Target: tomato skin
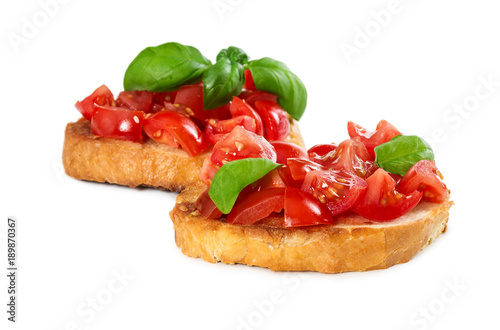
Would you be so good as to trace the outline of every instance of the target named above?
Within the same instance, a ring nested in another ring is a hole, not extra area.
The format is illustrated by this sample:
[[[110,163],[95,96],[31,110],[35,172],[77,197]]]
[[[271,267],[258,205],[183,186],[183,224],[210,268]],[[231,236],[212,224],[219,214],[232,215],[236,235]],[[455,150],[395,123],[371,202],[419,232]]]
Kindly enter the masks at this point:
[[[252,225],[256,222],[265,218],[274,212],[279,212],[284,209],[285,201],[285,188],[271,188],[267,189],[261,190],[247,196],[235,205],[231,211],[227,216],[227,222],[230,224]]]
[[[301,190],[295,188],[287,187],[285,191],[285,210],[284,227],[293,227],[326,224],[334,224],[333,218],[328,208],[311,195]]]
[[[332,144],[319,144],[315,145],[309,149],[308,150],[307,152],[310,160],[315,161],[321,161],[321,158],[327,154],[328,153],[335,150],[338,146],[336,144],[330,143]]]
[[[140,111],[132,111],[122,108],[107,106],[102,106],[96,105],[91,121],[91,129],[93,134],[103,137],[124,140],[129,140],[135,142],[142,142],[142,131],[144,116],[144,112]]]
[[[305,149],[293,143],[285,141],[270,141],[271,145],[275,148],[277,155],[277,163],[287,165],[287,158],[293,158],[308,159],[307,153]]]
[[[215,204],[211,199],[208,193],[209,189],[207,188],[198,198],[196,202],[195,201],[195,206],[205,218],[212,219],[216,219],[221,217],[223,213],[219,210]]]
[[[337,147],[315,161],[331,169],[341,171],[343,170],[354,173],[362,178],[368,178],[377,168],[374,164],[373,159],[369,154],[365,146],[357,136],[356,138],[345,140]]]
[[[81,101],[77,101],[75,105],[77,109],[86,119],[90,121],[94,112],[96,105],[105,106],[115,106],[114,98],[112,93],[106,85],[102,85],[96,89],[93,93]]]
[[[285,185],[285,186],[300,189],[303,183],[303,180],[295,180],[292,176],[289,165],[282,165],[278,170],[278,172]]]
[[[195,84],[193,85],[189,85],[181,86],[176,95],[174,104],[178,104],[185,105],[188,109],[189,114],[194,117],[204,122],[211,118],[218,119],[222,120],[231,118],[231,115],[229,111],[229,104],[220,107],[212,110],[203,110],[203,86],[199,84]]]
[[[248,70],[244,70],[245,82],[243,88],[246,90],[256,91],[257,90],[252,76],[251,71],[247,69]]]
[[[116,100],[117,105],[132,110],[142,111],[146,113],[149,111],[153,101],[154,94],[145,90],[141,91],[124,91],[119,94]]]
[[[234,96],[229,108],[231,115],[234,117],[243,115],[248,116],[254,119],[256,124],[256,129],[254,132],[259,135],[264,135],[264,128],[262,120],[260,116],[250,105],[246,103],[246,101],[241,99]]]
[[[306,174],[301,190],[309,193],[314,196],[322,203],[328,207],[332,215],[336,215],[349,210],[361,199],[367,187],[366,181],[352,173],[329,170],[325,171],[320,170],[309,172]]]
[[[407,213],[417,205],[421,199],[423,193],[419,191],[415,191],[408,196],[396,191],[396,184],[394,180],[387,172],[380,168],[366,180],[368,186],[363,197],[351,210],[368,219],[376,221],[386,221],[395,219]]]
[[[277,102],[269,101],[256,101],[255,104],[255,108],[258,113],[261,117],[263,121],[265,130],[265,134],[266,138],[270,141],[281,140],[285,140],[290,132],[290,124],[286,113]]]
[[[287,164],[290,170],[291,175],[294,180],[299,180],[303,181],[308,173],[314,171],[326,170],[326,168],[322,165],[307,159],[290,158],[287,160]]]
[[[270,101],[277,102],[277,96],[266,92],[260,91],[252,91],[248,90],[246,91],[242,91],[238,97],[245,100],[251,107],[255,109],[255,103],[258,101]]]
[[[221,166],[218,165],[212,162],[210,156],[207,156],[204,161],[200,173],[200,178],[203,183],[207,185],[210,185],[212,180],[216,173],[220,168]]]
[[[237,116],[226,120],[209,119],[207,124],[205,128],[205,133],[208,141],[214,145],[221,140],[234,129],[234,127],[238,125],[244,127],[248,131],[255,133],[256,129],[256,123],[254,119],[246,115]]]
[[[194,157],[203,151],[207,147],[207,143],[202,133],[196,124],[186,116],[178,112],[165,110],[151,115],[144,120],[144,131],[153,140],[160,143],[166,143],[170,145],[179,143],[189,156]]]
[[[212,152],[211,159],[214,164],[221,166],[225,163],[235,160],[249,158],[266,158],[276,162],[277,156],[273,146],[261,136],[246,130],[240,126],[236,126],[226,137],[215,144]]]
[[[365,129],[359,125],[349,121],[348,124],[348,133],[351,138],[359,137],[362,143],[364,143],[370,155],[374,158],[375,156],[374,148],[381,144],[385,143],[389,141],[394,137],[403,134],[398,130],[391,124],[385,120],[381,120],[377,125],[375,132],[370,132]]]
[[[423,192],[423,200],[435,203],[441,203],[447,200],[448,192],[446,185],[442,182],[437,173],[437,168],[434,162],[427,160],[421,160],[412,166],[398,184],[398,190],[403,194],[407,195],[412,193],[417,190]]]

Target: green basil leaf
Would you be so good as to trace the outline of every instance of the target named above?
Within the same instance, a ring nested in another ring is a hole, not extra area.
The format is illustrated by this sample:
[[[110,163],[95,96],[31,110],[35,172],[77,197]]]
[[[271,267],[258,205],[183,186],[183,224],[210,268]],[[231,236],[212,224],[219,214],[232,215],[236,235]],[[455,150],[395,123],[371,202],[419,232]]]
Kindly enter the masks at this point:
[[[251,72],[254,82],[257,89],[263,91],[271,93],[278,96],[278,102],[294,119],[299,120],[305,111],[307,100],[307,92],[305,87],[301,80],[293,73],[289,69],[284,63],[266,57],[258,60],[250,61],[247,65]]]
[[[248,55],[241,49],[237,47],[231,46],[226,49],[221,50],[217,56],[216,60],[218,61],[223,58],[227,58],[233,63],[239,63],[243,65],[247,64],[249,59]]]
[[[247,158],[226,163],[218,170],[212,181],[209,191],[209,195],[212,200],[220,211],[227,215],[231,211],[240,192],[248,185],[263,177],[272,170],[280,166],[271,160],[260,158]]]
[[[244,70],[242,65],[237,62],[232,62],[228,57],[220,57],[216,63],[208,69],[207,69],[203,75],[203,94],[204,110],[214,109],[230,102],[233,96],[237,95],[241,92],[244,82]]]
[[[126,71],[124,79],[124,89],[128,91],[131,90],[146,90],[156,92],[177,90],[182,85],[195,83],[200,81],[205,70],[211,66],[211,62],[206,58],[195,48],[190,46],[186,46],[175,42],[170,42],[154,47],[149,47],[140,52],[137,56],[130,64]]]
[[[399,135],[390,140],[389,142],[381,144],[374,149],[376,157],[375,160],[375,164],[388,172],[404,176],[411,167],[420,160],[434,160],[434,154],[432,149],[426,141],[417,136],[411,136]]]

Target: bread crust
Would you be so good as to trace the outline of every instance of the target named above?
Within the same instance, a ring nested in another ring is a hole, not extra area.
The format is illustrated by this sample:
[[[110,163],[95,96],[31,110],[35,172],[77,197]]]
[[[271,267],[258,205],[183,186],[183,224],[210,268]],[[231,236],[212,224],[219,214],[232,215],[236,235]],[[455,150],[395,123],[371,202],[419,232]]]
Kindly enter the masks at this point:
[[[92,134],[89,121],[83,118],[76,122],[67,124],[65,132],[65,139],[63,149],[63,165],[67,174],[76,179],[125,185],[130,187],[145,186],[176,191],[180,191],[190,184],[200,181],[200,173],[204,160],[210,153],[210,149],[194,157],[190,157],[182,150],[148,140],[142,144],[129,141],[98,137]],[[291,119],[291,130],[288,141],[304,146],[296,120]]]
[[[182,192],[177,198],[176,204],[170,215],[174,225],[176,243],[183,253],[188,256],[205,260],[212,263],[221,262],[232,264],[238,263],[269,268],[274,271],[315,271],[325,273],[337,273],[353,271],[364,271],[387,268],[396,264],[407,262],[419,251],[428,245],[445,231],[449,215],[449,209],[454,203],[448,200],[440,204],[423,202],[407,214],[393,221],[382,223],[373,222],[353,213],[348,213],[338,217],[336,225],[329,225],[288,228],[282,226],[283,219],[282,215],[271,217],[250,226],[229,224],[223,219],[212,220],[202,217],[193,204],[206,187],[202,184],[194,184]]]

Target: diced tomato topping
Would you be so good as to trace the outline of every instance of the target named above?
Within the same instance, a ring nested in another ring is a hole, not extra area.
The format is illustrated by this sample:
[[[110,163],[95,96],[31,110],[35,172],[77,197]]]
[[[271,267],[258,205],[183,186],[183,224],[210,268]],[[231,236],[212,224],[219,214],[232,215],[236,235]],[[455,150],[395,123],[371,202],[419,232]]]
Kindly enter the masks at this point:
[[[241,115],[225,120],[209,119],[207,124],[205,128],[205,133],[207,138],[210,143],[215,144],[221,140],[234,129],[234,127],[238,125],[244,127],[247,131],[255,133],[256,129],[256,124],[255,119],[245,115]]]
[[[328,207],[332,215],[337,215],[350,209],[359,201],[367,187],[366,181],[354,174],[346,172],[330,170],[324,171],[319,170],[310,172],[306,174],[301,190],[309,193],[316,197],[320,202]]]
[[[337,145],[332,143],[330,144],[319,144],[312,147],[307,151],[310,160],[315,161],[320,161],[321,163],[321,158],[327,154],[328,153],[336,149]]]
[[[385,120],[381,120],[378,124],[374,132],[370,132],[365,129],[359,125],[352,122],[348,122],[348,133],[351,138],[359,137],[362,143],[364,143],[368,151],[372,158],[375,158],[374,148],[381,144],[385,143],[389,141],[394,137],[403,134],[391,124]]]
[[[211,118],[216,119],[228,119],[232,117],[229,111],[229,104],[220,107],[212,110],[203,110],[203,86],[199,84],[194,85],[187,85],[180,87],[175,98],[175,104],[185,105],[190,115],[204,122]]]
[[[259,135],[264,135],[264,128],[262,120],[260,115],[248,104],[243,100],[237,97],[233,97],[233,99],[230,105],[230,112],[233,117],[239,116],[243,115],[248,116],[254,119],[256,124],[256,129],[254,132]]]
[[[103,137],[134,141],[135,142],[142,142],[142,131],[144,115],[144,112],[140,111],[131,111],[127,109],[109,106],[104,106],[96,105],[91,121],[91,129],[93,134]]]
[[[244,71],[245,81],[243,88],[246,90],[250,90],[253,91],[257,90],[252,76],[251,71],[247,69],[247,70]]]
[[[114,106],[115,104],[114,98],[112,93],[106,85],[102,85],[96,89],[93,93],[81,101],[76,102],[75,106],[80,113],[88,120],[90,121],[94,112],[96,105],[105,106]]]
[[[208,188],[200,195],[195,203],[196,208],[200,211],[201,215],[209,219],[216,219],[221,217],[222,213],[217,207],[210,197],[208,193]]]
[[[282,165],[278,170],[278,172],[281,178],[287,187],[291,187],[300,189],[303,183],[303,180],[296,180],[292,177],[290,169],[291,168],[287,165]]]
[[[277,102],[269,101],[256,101],[255,104],[255,108],[258,113],[261,117],[263,121],[265,130],[265,135],[267,139],[271,141],[280,140],[285,140],[290,132],[290,124],[286,113]]]
[[[417,190],[409,195],[406,195],[396,191],[396,184],[393,178],[387,172],[380,168],[366,180],[368,186],[363,197],[351,210],[368,219],[379,221],[386,221],[395,219],[407,213],[417,205],[421,199],[423,193]]]
[[[235,128],[223,139],[215,144],[212,154],[211,159],[213,163],[221,166],[227,162],[239,159],[250,158],[267,158],[276,161],[276,153],[273,146],[261,136],[246,130],[240,126],[235,126]]]
[[[211,161],[211,158],[209,154],[204,160],[200,174],[200,178],[203,183],[207,185],[210,185],[212,180],[216,173],[220,168],[221,166],[216,164]]]
[[[260,91],[252,91],[248,90],[246,91],[242,91],[238,97],[245,100],[247,103],[255,109],[255,103],[258,101],[270,101],[277,102],[277,96],[266,92]]]
[[[196,124],[186,116],[178,112],[172,111],[163,111],[150,115],[144,122],[144,132],[153,140],[160,143],[165,143],[172,146],[180,144],[183,150],[187,152],[189,156],[194,157],[203,151],[207,147],[207,143],[203,137],[202,133]]]
[[[307,159],[309,158],[306,150],[300,146],[296,144],[290,142],[284,141],[270,141],[271,145],[275,148],[277,155],[277,163],[282,164],[287,164],[287,159],[292,158],[296,158]]]
[[[147,113],[149,111],[153,101],[153,93],[146,91],[122,91],[116,100],[117,105],[121,107],[127,108],[133,110],[143,111]]]
[[[235,205],[227,217],[227,222],[231,224],[237,224],[250,225],[265,218],[274,212],[280,212],[284,207],[284,202],[285,188],[270,188],[268,189],[261,190],[247,196]]]
[[[325,224],[334,224],[334,221],[330,212],[326,206],[320,202],[310,194],[295,188],[287,187],[285,191],[285,204],[284,227],[292,227]]]
[[[403,194],[408,195],[417,190],[423,192],[423,200],[435,203],[441,203],[445,201],[448,195],[448,191],[446,186],[438,175],[438,171],[435,163],[429,160],[421,160],[412,166],[398,184],[398,190]]]

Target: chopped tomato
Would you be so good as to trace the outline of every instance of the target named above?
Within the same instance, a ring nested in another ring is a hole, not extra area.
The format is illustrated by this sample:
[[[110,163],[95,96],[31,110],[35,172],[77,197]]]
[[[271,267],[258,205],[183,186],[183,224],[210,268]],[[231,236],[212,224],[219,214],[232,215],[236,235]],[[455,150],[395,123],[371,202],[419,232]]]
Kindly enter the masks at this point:
[[[265,130],[265,135],[267,139],[271,141],[280,140],[285,140],[289,134],[290,130],[290,124],[286,113],[277,102],[269,101],[256,101],[255,104],[255,108],[261,117],[263,121]]]
[[[232,117],[229,111],[229,104],[220,107],[212,110],[203,110],[203,86],[199,84],[194,85],[187,85],[180,87],[175,98],[175,104],[185,105],[189,114],[194,117],[203,121],[205,121],[211,118],[218,119],[228,119]]]
[[[174,91],[170,92],[153,92],[153,104],[157,104],[162,105],[166,102],[170,103],[174,103],[177,93],[177,91]]]
[[[112,93],[106,85],[102,85],[96,89],[93,93],[81,101],[76,102],[75,106],[80,113],[88,120],[90,121],[94,112],[96,105],[105,106],[115,106],[114,98]]]
[[[135,142],[142,142],[142,131],[144,115],[144,112],[140,111],[131,111],[127,109],[109,106],[103,106],[97,105],[92,117],[91,124],[92,133],[99,136],[103,137],[134,141]]]
[[[309,172],[321,170],[326,170],[326,168],[322,165],[307,159],[290,158],[287,160],[287,164],[290,169],[291,176],[295,180],[304,180],[306,176]]]
[[[385,120],[381,120],[378,124],[374,132],[369,132],[364,128],[352,122],[348,122],[348,133],[351,138],[359,137],[362,143],[364,143],[370,155],[374,158],[375,156],[374,148],[381,144],[385,143],[389,141],[394,137],[403,134],[391,124]]]
[[[398,190],[403,194],[407,195],[412,193],[417,190],[423,192],[423,200],[435,203],[441,203],[446,200],[448,193],[446,185],[443,183],[438,175],[438,171],[435,163],[429,160],[421,160],[412,166],[398,184]]]
[[[240,126],[235,126],[231,133],[226,136],[226,137],[215,144],[211,157],[213,163],[221,166],[226,163],[234,160],[248,158],[267,158],[276,161],[276,153],[273,146],[261,136],[248,131]]]
[[[330,143],[332,144],[319,144],[315,145],[308,150],[307,152],[310,160],[314,161],[319,160],[321,161],[321,157],[334,150],[338,147],[337,146],[336,144]]]
[[[200,195],[195,203],[196,208],[198,209],[203,216],[209,219],[216,219],[221,217],[222,213],[217,207],[210,197],[208,193],[208,188]]]
[[[149,111],[153,101],[154,94],[145,90],[141,91],[125,91],[121,92],[116,100],[117,105],[121,107],[127,108],[132,110],[143,111],[147,113]]]
[[[310,194],[295,188],[287,187],[285,191],[285,212],[284,227],[292,227],[325,224],[334,224],[334,222],[331,214],[327,207]]]
[[[234,127],[238,125],[243,127],[247,130],[255,133],[256,129],[256,123],[254,119],[250,117],[245,115],[241,115],[225,120],[209,119],[207,124],[205,128],[205,133],[208,141],[214,145],[222,139],[234,129]]]
[[[212,180],[216,173],[220,168],[221,166],[218,165],[212,162],[210,156],[207,156],[204,161],[203,164],[200,174],[200,178],[203,183],[207,185],[210,185]]]
[[[150,115],[144,122],[144,132],[153,140],[160,143],[165,143],[172,146],[178,144],[192,157],[198,155],[208,146],[200,130],[196,124],[186,116],[178,112],[166,110]]]
[[[350,209],[359,201],[367,187],[366,181],[359,177],[351,173],[331,170],[325,171],[319,171],[308,172],[300,189],[311,194],[328,207],[332,215],[337,215]]]
[[[308,155],[306,150],[300,146],[290,142],[284,141],[270,141],[271,145],[275,148],[277,155],[277,163],[282,164],[287,164],[287,158],[295,158],[308,159]]]
[[[256,128],[255,133],[260,135],[264,135],[264,128],[262,120],[259,114],[248,104],[243,100],[234,96],[229,108],[232,116],[234,117],[244,115],[248,116],[254,119],[256,123]]]
[[[247,196],[235,205],[227,217],[227,222],[231,224],[237,224],[250,225],[269,216],[272,212],[280,212],[284,207],[285,201],[284,203],[285,188],[271,188],[267,189],[261,190]]]
[[[351,172],[363,178],[369,177],[377,168],[374,164],[373,159],[369,154],[364,144],[360,142],[359,138],[344,140],[337,148],[329,152],[316,161],[321,164],[335,170],[341,171],[343,170]]]
[[[245,70],[244,73],[245,78],[245,82],[243,88],[246,90],[250,90],[254,91],[257,90],[255,84],[250,70]]]
[[[368,185],[363,198],[351,209],[356,213],[368,219],[379,221],[386,221],[395,219],[405,214],[414,208],[418,204],[422,197],[422,192],[416,190],[408,196],[396,191],[396,184],[393,178],[383,169],[379,169],[365,181]]]
[[[280,175],[276,169],[266,174],[266,175],[253,183],[245,187],[240,193],[238,197],[238,201],[244,198],[250,194],[254,192],[266,189],[273,188],[282,187],[282,188],[286,187],[286,186]]]
[[[292,177],[290,169],[291,168],[287,165],[282,165],[278,170],[278,172],[281,178],[287,187],[291,187],[300,189],[302,185],[303,181],[304,180],[296,180]]]
[[[277,102],[277,96],[266,92],[258,91],[252,91],[246,90],[248,91],[242,91],[238,97],[245,100],[248,104],[254,108],[255,108],[255,102],[260,101],[265,101],[263,100]]]

